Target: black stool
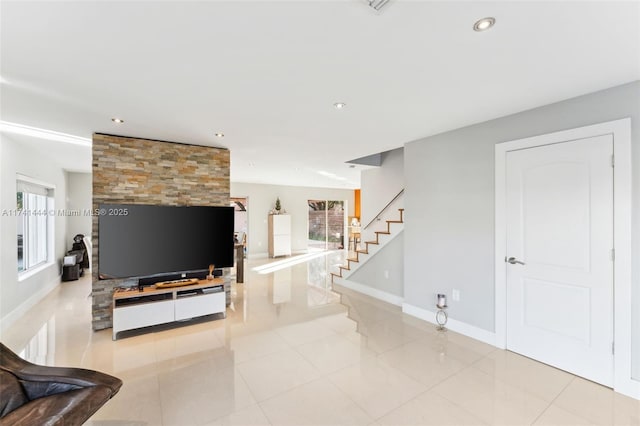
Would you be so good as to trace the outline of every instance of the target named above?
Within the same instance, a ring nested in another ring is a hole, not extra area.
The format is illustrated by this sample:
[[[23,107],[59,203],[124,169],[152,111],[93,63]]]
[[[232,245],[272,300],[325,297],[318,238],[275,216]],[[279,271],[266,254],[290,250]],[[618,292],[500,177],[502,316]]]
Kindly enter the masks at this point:
[[[76,264],[72,265],[63,265],[62,281],[67,281],[78,280],[80,276],[80,266],[79,264]]]

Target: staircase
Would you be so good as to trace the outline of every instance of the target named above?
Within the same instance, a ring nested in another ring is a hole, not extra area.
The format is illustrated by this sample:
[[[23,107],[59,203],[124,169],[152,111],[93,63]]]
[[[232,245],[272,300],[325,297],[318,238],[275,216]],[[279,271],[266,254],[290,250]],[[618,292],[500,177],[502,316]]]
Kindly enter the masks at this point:
[[[339,267],[338,272],[331,272],[332,285],[335,283],[339,284],[340,279],[346,279],[358,269],[363,264],[369,260],[371,256],[381,248],[387,242],[392,239],[383,236],[388,236],[395,235],[403,229],[404,219],[403,221],[404,208],[398,208],[399,220],[386,220],[386,230],[375,231],[375,240],[363,242],[364,246],[355,251],[355,256],[346,259],[346,264]]]

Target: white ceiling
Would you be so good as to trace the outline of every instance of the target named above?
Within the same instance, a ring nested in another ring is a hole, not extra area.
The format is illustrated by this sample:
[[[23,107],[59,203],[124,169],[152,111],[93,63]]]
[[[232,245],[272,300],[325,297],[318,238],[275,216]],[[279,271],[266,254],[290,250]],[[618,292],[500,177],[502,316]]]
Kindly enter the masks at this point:
[[[402,146],[411,140],[640,79],[640,3],[603,1],[473,2],[392,0],[379,14],[366,6],[366,0],[318,1],[160,1],[38,2],[2,0],[1,7],[1,120],[89,138],[96,132],[225,147],[231,149],[231,181],[346,188],[359,188],[359,167],[352,169],[344,162]],[[471,29],[474,21],[490,15],[498,21],[492,30],[478,34]],[[332,108],[337,101],[348,103],[343,111]],[[110,118],[121,117],[126,123],[116,126]],[[89,151],[76,145],[66,145],[66,149]],[[224,132],[224,139],[214,138],[214,132]],[[81,166],[89,172],[91,166],[88,160]],[[77,171],[79,164],[63,165]]]

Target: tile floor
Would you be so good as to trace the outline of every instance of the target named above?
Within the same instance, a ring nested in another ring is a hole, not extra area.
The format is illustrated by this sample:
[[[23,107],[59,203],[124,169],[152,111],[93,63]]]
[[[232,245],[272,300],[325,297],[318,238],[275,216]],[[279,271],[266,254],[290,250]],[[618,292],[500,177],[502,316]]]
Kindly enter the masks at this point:
[[[118,395],[93,416],[88,424],[96,426],[142,425],[506,425],[640,425],[640,402],[575,376],[451,332],[438,333],[432,325],[402,314],[399,308],[343,289],[342,306],[339,296],[328,288],[327,272],[332,265],[341,264],[343,252],[327,252],[274,261],[267,259],[247,262],[244,284],[234,284],[227,318],[162,329],[112,341],[111,330],[91,331],[90,278],[64,283],[1,336],[5,344],[37,363],[95,368],[122,378],[125,384]]]

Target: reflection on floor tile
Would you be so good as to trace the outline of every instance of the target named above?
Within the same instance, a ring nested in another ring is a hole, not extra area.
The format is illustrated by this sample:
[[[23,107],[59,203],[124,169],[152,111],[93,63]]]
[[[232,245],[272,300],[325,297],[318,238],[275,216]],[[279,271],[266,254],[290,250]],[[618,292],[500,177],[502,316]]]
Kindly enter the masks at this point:
[[[579,426],[583,425],[586,426],[595,425],[596,423],[591,422],[577,415],[575,415],[552,404],[536,421],[533,425],[540,426]]]
[[[284,350],[289,348],[289,346],[280,335],[272,331],[265,331],[243,336],[237,337],[230,342],[230,349],[233,353],[236,362],[242,362],[260,357]]]
[[[342,260],[344,252],[326,252],[302,258],[251,260],[245,268],[245,284],[232,284],[232,302],[225,319],[185,323],[112,341],[111,330],[91,332],[90,276],[62,284],[1,336],[4,343],[38,363],[96,369],[123,378],[124,384],[119,394],[100,409],[87,424],[95,426],[194,425],[471,425],[495,424],[578,425],[587,424],[640,426],[640,403],[603,387],[513,353],[498,349],[451,331],[438,333],[433,325],[403,314],[399,308],[342,288],[343,295],[331,291],[327,270]]]
[[[640,401],[612,392],[608,389],[589,381],[576,377],[554,402],[556,406],[572,414],[585,418],[595,424],[604,425],[618,424],[623,425],[640,425]]]
[[[256,404],[246,408],[238,410],[226,416],[220,418],[213,422],[207,424],[206,426],[266,426],[271,425],[260,406]]]
[[[512,352],[504,351],[494,351],[474,364],[474,367],[499,379],[521,390],[529,392],[549,402],[553,401],[569,384],[574,376],[561,370],[555,369]]]
[[[456,425],[479,425],[486,424],[457,405],[440,396],[433,392],[427,392],[414,399],[391,412],[378,420],[378,424],[388,426],[405,426],[426,425],[433,426]]]
[[[311,342],[335,334],[330,328],[317,321],[307,321],[278,328],[275,331],[290,345],[295,346]]]
[[[322,373],[330,373],[360,362],[367,357],[375,357],[375,353],[369,350],[353,343],[344,336],[335,334],[294,348]]]
[[[426,387],[400,371],[375,358],[369,358],[355,365],[338,371],[330,375],[329,379],[341,390],[360,406],[372,418],[378,418],[425,391]]]
[[[323,378],[279,395],[261,404],[266,415],[270,422],[275,425],[289,425],[293,426],[304,425],[368,425],[373,420],[354,402],[344,394],[327,379]]]
[[[194,425],[203,425],[223,416],[231,415],[237,411],[256,403],[249,388],[235,368],[213,371],[207,362],[196,364],[184,369],[160,374],[159,379],[163,424],[180,426],[185,424]]]
[[[526,392],[520,390],[474,368],[469,367],[434,387],[433,391],[464,409],[474,416],[489,424],[504,425],[512,425],[531,424],[542,414],[549,404],[544,400]]]
[[[423,340],[418,340],[381,354],[380,358],[392,366],[402,371],[411,377],[429,387],[431,387],[435,385],[465,368],[468,364],[450,356],[443,352],[436,351],[433,347]]]
[[[320,377],[320,372],[309,362],[301,355],[293,349],[288,349],[253,360],[242,363],[238,365],[238,370],[249,386],[250,390],[259,402],[279,394],[311,381]]]

